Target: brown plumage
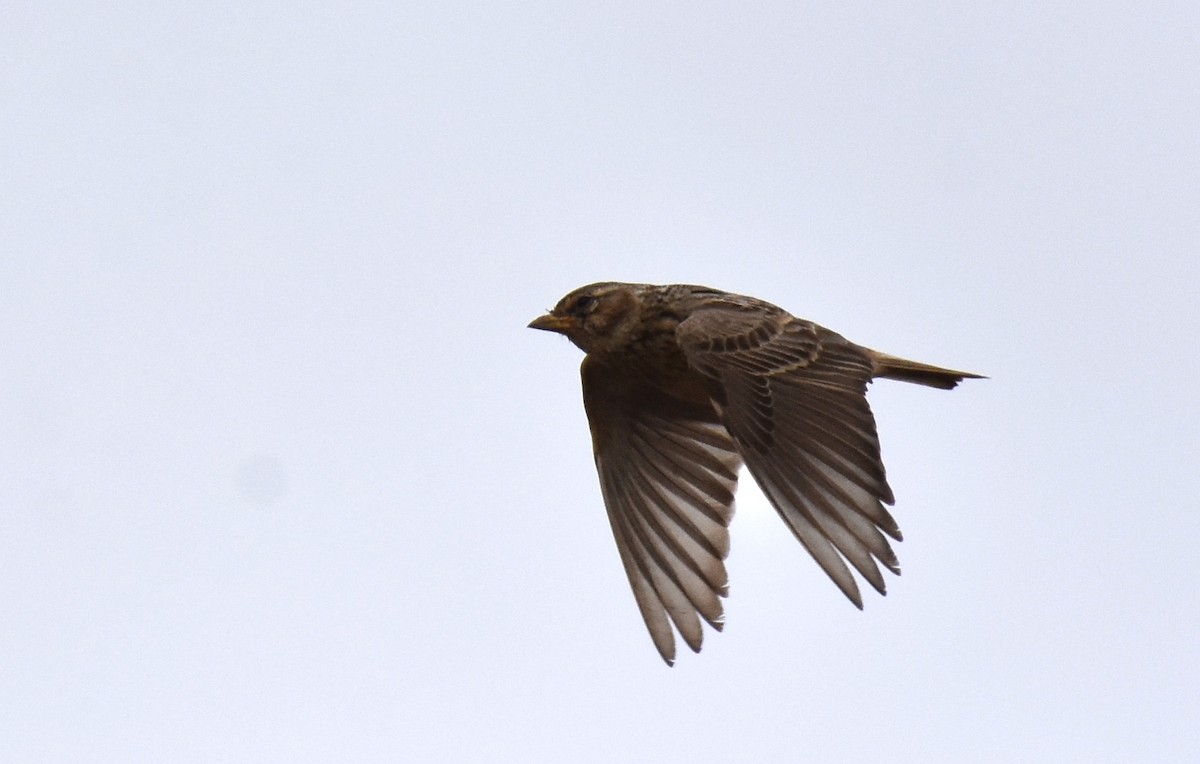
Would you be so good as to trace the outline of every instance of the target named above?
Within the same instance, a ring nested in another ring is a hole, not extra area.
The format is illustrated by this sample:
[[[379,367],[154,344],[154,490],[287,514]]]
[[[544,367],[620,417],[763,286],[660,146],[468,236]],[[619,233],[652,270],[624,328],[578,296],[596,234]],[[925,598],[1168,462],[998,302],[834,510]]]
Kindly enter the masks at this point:
[[[901,540],[900,528],[884,506],[895,503],[882,464],[874,419],[865,397],[867,383],[879,376],[946,389],[976,375],[901,359],[854,344],[831,331],[758,299],[690,285],[660,286],[606,282],[575,289],[529,327],[561,333],[587,353],[582,365],[583,391],[603,497],[621,558],[637,603],[659,654],[671,665],[676,657],[672,623],[693,652],[701,650],[702,619],[720,631],[727,588],[725,561],[738,470],[743,463],[805,549],[856,606],[863,607],[851,566],[882,595],[886,588],[879,564],[898,575],[900,565],[887,539]]]

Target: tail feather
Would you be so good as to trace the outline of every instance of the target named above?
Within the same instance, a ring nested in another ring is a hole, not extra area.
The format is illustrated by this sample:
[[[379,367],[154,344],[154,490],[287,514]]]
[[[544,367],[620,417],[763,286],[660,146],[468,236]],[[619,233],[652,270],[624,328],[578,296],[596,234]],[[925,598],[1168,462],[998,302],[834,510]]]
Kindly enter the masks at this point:
[[[964,379],[979,379],[987,377],[972,373],[952,370],[909,360],[881,353],[875,352],[873,356],[875,364],[874,377],[891,379],[924,385],[941,389],[951,389]]]

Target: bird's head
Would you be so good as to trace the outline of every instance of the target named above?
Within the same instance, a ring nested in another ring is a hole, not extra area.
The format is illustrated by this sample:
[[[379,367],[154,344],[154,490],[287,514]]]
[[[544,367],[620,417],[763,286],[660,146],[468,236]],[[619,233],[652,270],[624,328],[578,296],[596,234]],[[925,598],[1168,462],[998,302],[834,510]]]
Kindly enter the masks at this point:
[[[641,303],[639,285],[613,282],[604,282],[581,287],[564,296],[551,311],[533,320],[528,327],[563,334],[585,352],[602,354],[622,350],[635,335],[641,323],[640,315]]]

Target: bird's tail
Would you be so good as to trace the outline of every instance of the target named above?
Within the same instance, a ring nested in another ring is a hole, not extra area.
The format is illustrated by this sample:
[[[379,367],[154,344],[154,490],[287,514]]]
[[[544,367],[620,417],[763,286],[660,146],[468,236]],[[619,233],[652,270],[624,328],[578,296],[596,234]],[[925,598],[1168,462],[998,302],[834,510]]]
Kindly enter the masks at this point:
[[[961,381],[968,378],[972,379],[985,378],[981,375],[967,372],[957,371],[917,362],[881,353],[875,352],[873,356],[875,364],[874,377],[898,380],[943,389],[952,389]]]

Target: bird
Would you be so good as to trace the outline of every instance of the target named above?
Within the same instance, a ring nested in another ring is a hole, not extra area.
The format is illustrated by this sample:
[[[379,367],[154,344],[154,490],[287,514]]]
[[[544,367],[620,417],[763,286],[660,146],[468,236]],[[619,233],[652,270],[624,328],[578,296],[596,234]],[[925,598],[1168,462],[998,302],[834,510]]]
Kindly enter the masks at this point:
[[[694,653],[700,651],[705,633],[701,621],[721,632],[729,580],[725,566],[739,470],[744,465],[797,540],[848,599],[861,610],[864,603],[851,567],[880,594],[887,594],[881,567],[898,576],[901,566],[888,540],[902,541],[900,527],[886,508],[896,502],[885,475],[874,417],[866,399],[867,384],[878,377],[946,389],[981,375],[916,362],[872,350],[764,300],[701,286],[600,282],[577,288],[527,326],[563,335],[586,353],[581,365],[583,398],[603,500],[621,560],[639,610],[658,653],[669,667],[676,661],[675,630]]]

